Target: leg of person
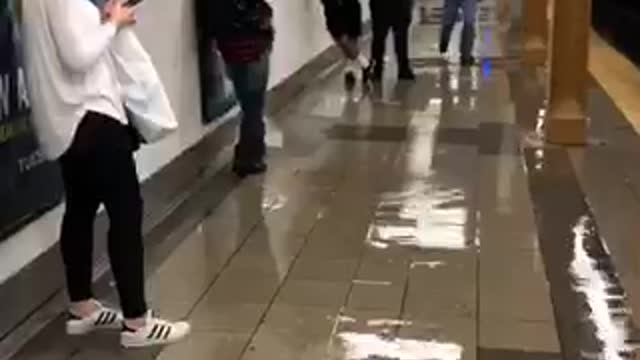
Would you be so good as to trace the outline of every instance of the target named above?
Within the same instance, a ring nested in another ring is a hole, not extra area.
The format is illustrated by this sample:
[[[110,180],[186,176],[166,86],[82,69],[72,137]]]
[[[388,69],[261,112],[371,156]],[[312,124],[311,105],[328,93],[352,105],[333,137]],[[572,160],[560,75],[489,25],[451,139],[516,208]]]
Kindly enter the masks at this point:
[[[461,57],[461,64],[464,66],[470,66],[475,64],[475,60],[473,56],[473,50],[475,38],[475,31],[477,11],[477,0],[463,0],[462,6],[463,12],[463,19],[464,23],[460,47]]]
[[[363,31],[362,26],[363,22],[362,17],[362,8],[359,0],[344,0],[343,7],[345,15],[346,27],[346,31],[348,38],[349,57],[353,66],[359,67],[362,73],[362,81],[366,83],[370,80],[371,63],[361,52],[360,45],[360,41]]]
[[[358,24],[354,24],[354,12],[353,5],[348,2],[343,2],[340,6],[340,11],[344,33],[340,39],[340,46],[346,59],[345,86],[350,90],[355,86],[357,79],[357,73],[360,68],[360,66],[357,61],[360,53],[359,44],[358,42],[360,34]]]
[[[409,58],[409,32],[412,20],[412,11],[413,4],[411,0],[403,0],[404,2],[402,10],[398,15],[393,24],[394,42],[398,64],[399,74],[399,78],[403,80],[415,80],[415,75],[412,70]]]
[[[458,16],[459,4],[459,0],[445,0],[444,4],[444,8],[441,28],[439,50],[441,54],[446,54],[448,50],[451,37]]]
[[[384,68],[384,58],[386,45],[386,41],[390,28],[390,23],[388,14],[385,14],[385,0],[370,0],[371,13],[373,26],[373,37],[371,53],[372,53],[373,69],[372,78],[375,80],[381,80]]]
[[[242,177],[265,172],[267,168],[264,159],[266,153],[264,111],[266,103],[266,92],[269,75],[269,53],[265,53],[259,60],[249,63],[229,64],[229,73],[238,97],[243,115],[241,120],[239,141],[236,147],[234,162],[234,172]]]
[[[133,152],[135,145],[128,128],[115,120],[103,115],[96,115],[100,123],[100,135],[96,143],[94,169],[99,196],[104,204],[110,221],[110,227],[108,235],[108,248],[111,264],[125,319],[121,339],[122,345],[126,347],[141,347],[173,343],[186,337],[190,331],[189,323],[170,323],[163,320],[153,318],[148,310],[145,297],[144,270],[144,252],[142,234],[143,205]]]
[[[114,310],[104,307],[94,299],[92,291],[93,253],[93,227],[96,214],[99,206],[99,202],[95,187],[95,175],[91,171],[90,165],[94,162],[91,144],[93,135],[88,127],[85,119],[79,128],[71,148],[64,154],[60,160],[66,196],[66,207],[61,230],[61,250],[64,262],[69,297],[71,302],[66,330],[69,335],[82,335],[98,329],[110,329],[122,327],[122,317],[120,313]]]
[[[343,0],[341,7],[341,11],[344,24],[345,43],[347,51],[347,55],[350,60],[357,60],[360,53],[359,44],[359,40],[362,34],[362,21],[361,8],[359,0]]]
[[[342,13],[340,3],[336,0],[322,0],[327,31],[328,31],[336,44],[347,58],[348,56],[343,40],[345,35],[345,31],[344,17]]]

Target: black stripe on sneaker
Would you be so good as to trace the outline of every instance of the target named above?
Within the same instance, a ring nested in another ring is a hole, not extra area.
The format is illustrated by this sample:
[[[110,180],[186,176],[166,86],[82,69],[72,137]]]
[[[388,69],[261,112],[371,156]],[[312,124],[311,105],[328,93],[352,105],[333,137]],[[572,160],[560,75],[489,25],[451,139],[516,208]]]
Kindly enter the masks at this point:
[[[102,311],[97,319],[94,324],[95,326],[99,326],[102,325],[103,319],[104,321],[105,313],[103,312]]]
[[[154,338],[159,327],[159,325],[157,324],[155,324],[152,330],[147,338],[149,340]]]
[[[164,330],[159,337],[160,340],[166,340],[167,335],[170,331],[170,326],[168,325],[166,326],[165,326]]]
[[[172,330],[172,326],[168,326],[167,329],[167,330],[164,336],[164,340],[168,340]]]
[[[112,312],[109,312],[107,318],[105,322],[105,325],[109,325],[113,324],[116,318],[116,314]]]
[[[164,332],[166,328],[166,326],[164,325],[162,325],[157,333],[155,337],[156,340],[161,340]]]
[[[108,325],[113,323],[113,318],[114,314],[111,312],[107,312],[105,318],[104,322],[103,320],[103,325]]]

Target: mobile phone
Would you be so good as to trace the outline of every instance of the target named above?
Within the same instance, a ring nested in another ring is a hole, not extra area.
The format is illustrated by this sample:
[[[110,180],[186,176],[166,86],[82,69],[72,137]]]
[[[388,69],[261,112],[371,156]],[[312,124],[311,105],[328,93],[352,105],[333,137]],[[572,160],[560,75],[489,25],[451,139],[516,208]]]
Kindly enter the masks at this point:
[[[128,0],[123,4],[128,7],[133,7],[137,5],[143,1],[144,0]]]

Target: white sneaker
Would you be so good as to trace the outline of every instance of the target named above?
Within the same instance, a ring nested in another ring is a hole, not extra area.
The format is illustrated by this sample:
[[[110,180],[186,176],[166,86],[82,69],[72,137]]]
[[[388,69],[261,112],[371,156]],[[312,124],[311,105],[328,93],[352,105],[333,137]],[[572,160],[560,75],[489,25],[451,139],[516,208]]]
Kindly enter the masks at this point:
[[[107,330],[122,329],[123,317],[119,311],[105,307],[99,303],[95,303],[98,305],[98,309],[92,314],[84,318],[78,317],[70,313],[70,318],[66,323],[66,330],[68,335],[84,335],[97,330]]]
[[[187,337],[192,330],[188,322],[176,322],[174,323],[153,317],[150,311],[147,316],[146,325],[136,331],[125,328],[121,334],[121,345],[126,348],[136,348],[170,344],[178,342]]]

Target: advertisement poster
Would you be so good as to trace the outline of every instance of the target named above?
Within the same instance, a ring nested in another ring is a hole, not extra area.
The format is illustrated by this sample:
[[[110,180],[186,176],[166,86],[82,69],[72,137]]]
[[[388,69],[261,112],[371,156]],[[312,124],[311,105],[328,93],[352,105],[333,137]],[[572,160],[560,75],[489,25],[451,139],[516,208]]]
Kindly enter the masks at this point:
[[[29,122],[30,104],[27,92],[25,74],[22,64],[20,35],[17,27],[12,9],[8,0],[0,0],[0,240],[46,210],[57,204],[62,198],[62,183],[57,165],[46,161],[38,146]]]
[[[216,47],[215,41],[209,37],[206,31],[207,24],[210,20],[208,18],[206,2],[212,0],[196,0],[196,22],[198,38],[200,77],[200,82],[202,105],[202,117],[205,124],[211,123],[222,116],[236,104],[236,100],[233,91],[233,87],[225,72],[225,65]]]

